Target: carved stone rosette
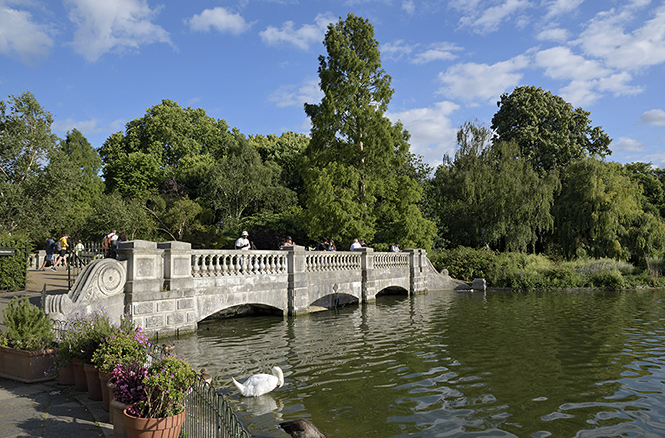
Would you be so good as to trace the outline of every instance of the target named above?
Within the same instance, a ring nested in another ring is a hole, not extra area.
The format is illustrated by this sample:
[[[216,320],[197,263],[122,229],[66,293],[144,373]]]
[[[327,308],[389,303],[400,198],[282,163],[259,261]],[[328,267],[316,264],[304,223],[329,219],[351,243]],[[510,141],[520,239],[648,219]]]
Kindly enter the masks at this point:
[[[88,264],[77,278],[73,287],[67,294],[55,295],[47,295],[44,304],[45,313],[53,320],[68,320],[76,314],[86,314],[101,308],[105,309],[115,322],[119,322],[119,318],[124,312],[124,288],[127,274],[126,263],[107,258],[95,260]]]

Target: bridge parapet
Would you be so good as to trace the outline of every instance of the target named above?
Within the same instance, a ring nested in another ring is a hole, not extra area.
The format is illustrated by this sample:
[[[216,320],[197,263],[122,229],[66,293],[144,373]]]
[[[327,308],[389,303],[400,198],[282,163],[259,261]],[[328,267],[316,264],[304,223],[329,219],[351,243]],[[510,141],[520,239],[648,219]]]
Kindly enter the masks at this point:
[[[285,253],[280,251],[256,251],[232,250],[192,250],[191,273],[193,277],[214,276],[239,275],[267,275],[287,272],[287,257]]]
[[[374,253],[374,267],[377,268],[405,267],[408,267],[410,263],[410,254],[402,252],[397,253],[389,252],[387,253]]]
[[[315,251],[305,253],[305,270],[308,272],[335,271],[356,270],[361,268],[361,256],[359,253],[349,252],[337,252]]]

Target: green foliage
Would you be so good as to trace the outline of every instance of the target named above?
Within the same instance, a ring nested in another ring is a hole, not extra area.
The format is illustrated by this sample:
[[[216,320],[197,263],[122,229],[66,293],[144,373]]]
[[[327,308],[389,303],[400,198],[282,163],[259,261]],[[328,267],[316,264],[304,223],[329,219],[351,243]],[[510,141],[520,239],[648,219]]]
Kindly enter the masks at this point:
[[[153,363],[148,369],[147,376],[143,381],[146,396],[146,400],[139,402],[134,413],[143,418],[161,418],[176,415],[182,412],[185,408],[184,400],[196,380],[197,374],[185,359],[170,355]]]
[[[1,336],[5,339],[1,343],[15,349],[32,351],[41,350],[52,347],[54,339],[54,335],[51,322],[43,311],[37,307],[30,304],[28,297],[14,297],[3,311],[4,325],[8,328]]]
[[[221,158],[225,153],[226,147],[234,142],[234,137],[225,121],[209,118],[203,109],[182,108],[175,102],[165,99],[162,103],[149,108],[144,117],[127,122],[124,134],[119,132],[109,137],[99,151],[104,164],[104,175],[108,191],[119,190],[123,196],[142,199],[149,193],[159,188],[165,179],[177,173],[181,160],[208,154],[215,159]]]
[[[562,175],[562,190],[554,209],[557,242],[561,244],[566,256],[571,257],[581,249],[592,257],[609,257],[625,260],[630,258],[631,247],[634,248],[634,242],[630,242],[630,228],[635,221],[639,221],[644,214],[640,207],[638,187],[623,173],[620,165],[589,158],[571,163]],[[662,231],[654,236],[635,230],[634,235],[641,234],[642,240],[636,243],[641,246],[641,253],[648,252],[658,241],[662,242]],[[644,222],[644,227],[656,230],[659,226]],[[656,242],[649,242],[650,237],[657,238]]]
[[[113,325],[108,314],[102,310],[99,310],[87,315],[76,314],[75,317],[68,321],[68,326],[60,342],[60,350],[66,351],[66,354],[70,357],[81,359],[85,363],[91,363],[93,355],[96,350],[107,337],[118,333],[119,329]]]
[[[327,56],[320,56],[319,77],[324,96],[320,104],[305,104],[305,111],[312,121],[311,139],[305,151],[301,166],[305,189],[304,197],[305,211],[304,219],[310,238],[316,240],[325,236],[346,245],[354,238],[360,238],[377,245],[386,245],[398,240],[404,245],[429,248],[435,231],[434,223],[423,218],[417,206],[421,196],[421,189],[411,176],[404,172],[404,165],[409,157],[408,140],[409,136],[400,123],[393,125],[385,115],[393,91],[390,85],[391,79],[381,67],[380,54],[372,25],[365,19],[349,14],[347,18],[329,26],[324,39]]]
[[[113,334],[103,339],[101,343],[94,352],[91,359],[91,363],[95,365],[100,371],[111,373],[117,364],[122,363],[145,362],[147,355],[147,349],[150,345],[146,336],[141,333],[140,327],[138,330],[128,331],[119,330],[118,333]]]
[[[556,172],[552,172],[541,178],[526,159],[519,157],[519,147],[514,143],[497,142],[493,144],[489,143],[491,132],[486,128],[467,121],[458,132],[458,148],[453,162],[448,161],[437,168],[436,175],[431,184],[435,206],[432,211],[440,225],[445,224],[445,238],[451,245],[488,246],[499,250],[522,251],[535,248],[542,235],[552,230],[554,223],[551,210],[559,184]]]
[[[447,250],[436,250],[429,253],[428,256],[437,270],[447,269],[451,277],[457,279],[470,281],[476,278],[488,278],[494,270],[494,267],[497,262],[495,253],[486,249],[480,249],[478,250],[466,247],[456,247],[458,248]]]
[[[33,226],[38,226],[45,218],[37,205],[37,201],[51,195],[51,191],[45,189],[40,180],[48,163],[49,154],[55,149],[56,137],[50,130],[53,119],[50,113],[42,108],[31,93],[25,92],[17,96],[11,95],[7,101],[0,101],[0,233],[5,232],[15,233],[19,231],[28,234]]]
[[[28,239],[8,236],[0,236],[0,248],[14,249],[14,254],[10,256],[0,256],[0,290],[9,291],[14,291],[25,290],[27,279],[28,258],[31,251],[31,246]]]
[[[497,133],[496,141],[506,142],[513,141],[519,145],[522,157],[530,161],[535,169],[543,172],[564,167],[570,163],[588,156],[605,156],[611,154],[609,147],[611,140],[599,127],[591,127],[590,113],[573,106],[560,97],[535,86],[522,86],[514,89],[511,94],[504,93],[498,103],[499,109],[492,119],[491,129]]]
[[[273,163],[264,164],[258,152],[243,137],[239,137],[237,143],[229,147],[225,156],[219,159],[206,180],[199,189],[199,196],[208,203],[216,213],[216,216],[225,222],[225,226],[235,228],[243,217],[255,212],[272,212],[293,205],[297,202],[294,192],[279,184],[280,169]]]

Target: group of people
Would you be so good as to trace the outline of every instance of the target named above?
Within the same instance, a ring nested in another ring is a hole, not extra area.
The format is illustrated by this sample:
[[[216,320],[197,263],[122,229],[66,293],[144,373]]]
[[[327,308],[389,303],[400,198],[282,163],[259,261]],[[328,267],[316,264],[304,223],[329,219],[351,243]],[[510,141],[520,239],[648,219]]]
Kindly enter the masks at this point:
[[[56,271],[61,264],[66,269],[67,267],[69,251],[68,253],[69,244],[68,240],[70,236],[67,234],[63,234],[57,241],[54,235],[48,238],[45,245],[46,255],[42,264],[39,269],[43,271],[48,267],[52,270]],[[80,261],[79,254],[84,248],[84,247],[80,239],[74,248],[75,263]]]
[[[46,242],[45,247],[46,256],[39,270],[44,270],[48,267],[55,272],[61,264],[66,270],[68,263],[69,251],[69,235],[65,233],[58,239],[54,236],[49,237]],[[105,236],[102,243],[102,248],[105,258],[117,258],[117,253],[118,243],[129,240],[124,232],[117,233],[114,228],[110,233]],[[85,248],[81,240],[78,240],[72,251],[73,259],[69,263],[80,267],[82,266],[81,253]]]
[[[244,250],[257,249],[249,239],[249,235],[247,231],[243,231],[235,243],[235,249],[240,250]],[[315,248],[316,251],[336,251],[335,243],[332,239],[324,238]],[[367,246],[364,240],[362,239],[355,238],[350,247],[350,252]],[[291,236],[287,236],[285,240],[280,245],[280,249],[289,246],[294,246],[296,245]],[[389,252],[401,252],[398,241],[389,247]]]

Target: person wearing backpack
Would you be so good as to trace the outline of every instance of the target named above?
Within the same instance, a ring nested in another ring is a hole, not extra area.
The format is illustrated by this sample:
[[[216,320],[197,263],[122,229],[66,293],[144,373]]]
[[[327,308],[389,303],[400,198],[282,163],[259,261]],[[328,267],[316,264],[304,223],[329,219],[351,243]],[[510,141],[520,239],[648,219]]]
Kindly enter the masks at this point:
[[[103,252],[105,258],[115,258],[116,243],[118,236],[115,229],[112,229],[112,231],[104,237],[102,245]]]
[[[42,265],[39,270],[44,271],[45,267],[49,267],[53,265],[53,261],[56,244],[55,236],[51,236],[46,242],[45,248],[46,254]]]

